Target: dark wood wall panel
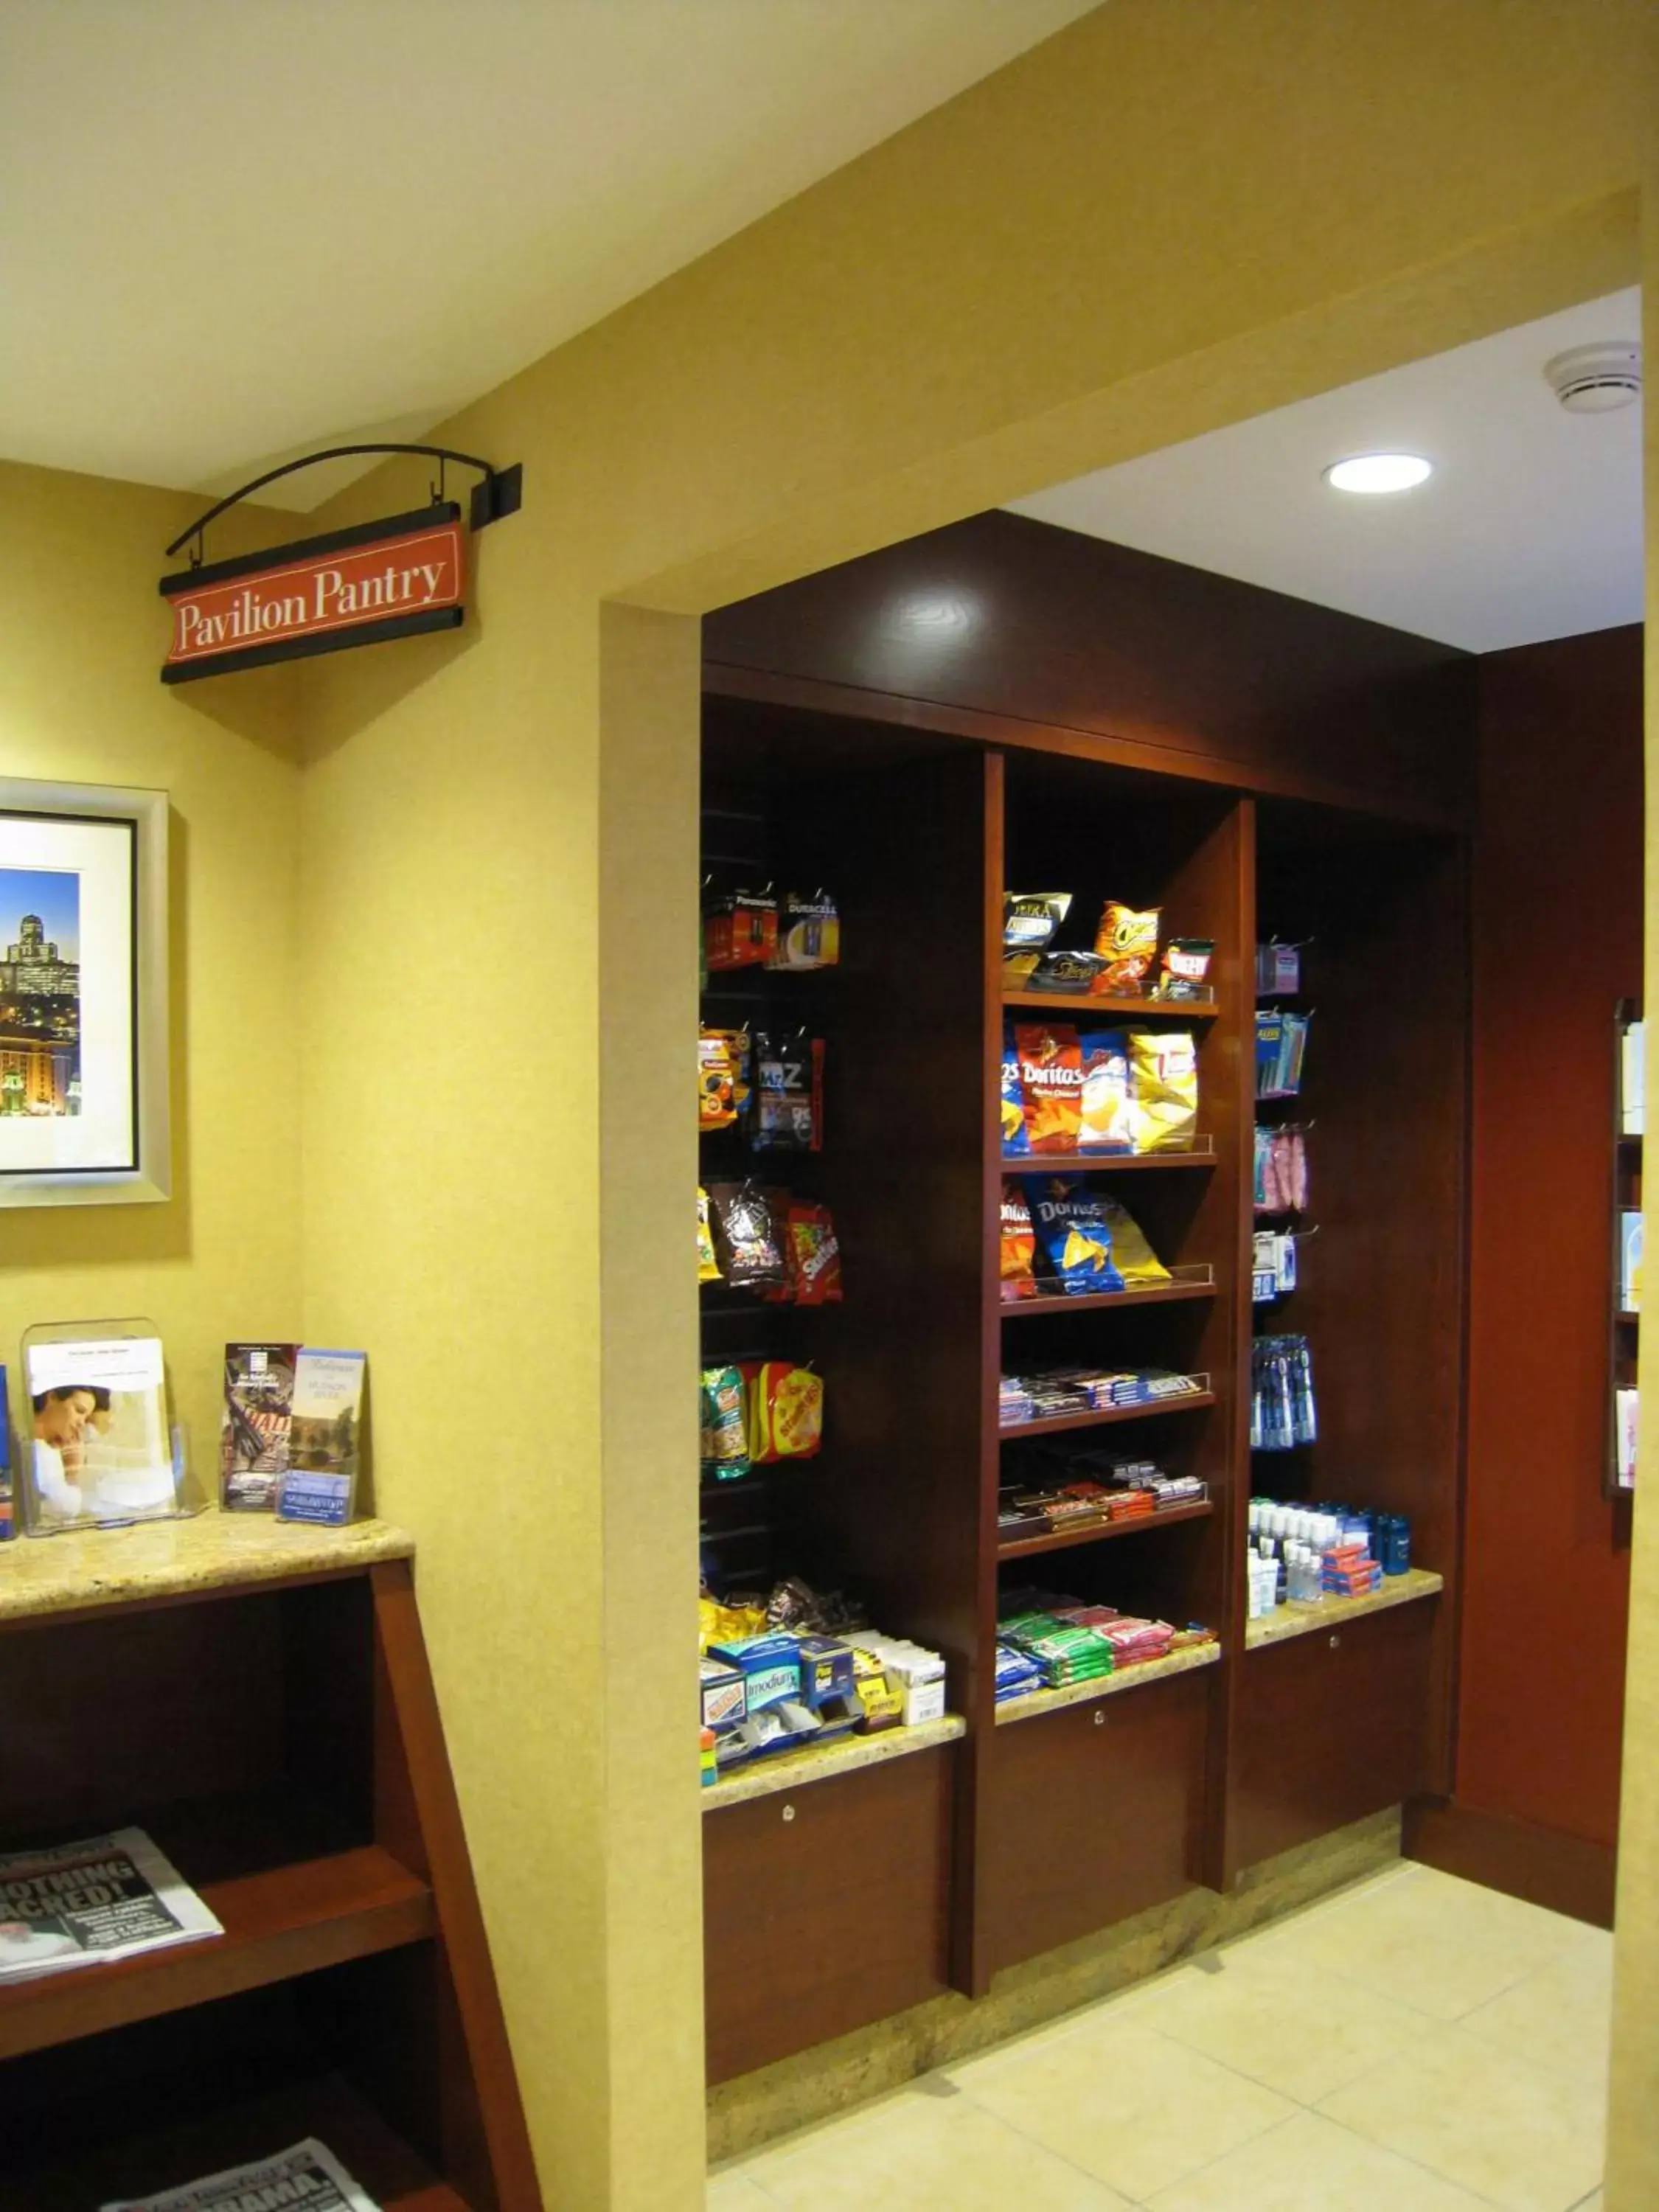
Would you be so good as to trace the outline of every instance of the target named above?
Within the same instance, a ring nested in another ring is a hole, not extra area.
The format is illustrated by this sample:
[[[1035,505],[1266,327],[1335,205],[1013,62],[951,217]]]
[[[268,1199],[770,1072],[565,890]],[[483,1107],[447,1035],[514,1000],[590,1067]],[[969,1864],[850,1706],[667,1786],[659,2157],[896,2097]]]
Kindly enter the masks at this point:
[[[1474,873],[1474,1050],[1468,1566],[1462,1626],[1456,1794],[1459,1805],[1609,1847],[1617,1837],[1628,1586],[1629,1506],[1601,1495],[1606,1437],[1613,1018],[1616,999],[1642,994],[1643,751],[1642,631],[1636,626],[1491,655],[1480,661],[1480,811]],[[1543,1618],[1568,1664],[1536,1667],[1532,1629]]]
[[[1413,818],[1462,818],[1469,808],[1473,659],[1453,648],[1260,588],[1015,515],[991,512],[717,611],[704,623],[706,683],[716,690],[755,671],[803,686],[834,686],[885,717],[927,722],[924,704],[987,720],[975,732],[989,741],[1019,743],[1020,725],[1067,731],[1127,758],[1255,788],[1344,799]]]

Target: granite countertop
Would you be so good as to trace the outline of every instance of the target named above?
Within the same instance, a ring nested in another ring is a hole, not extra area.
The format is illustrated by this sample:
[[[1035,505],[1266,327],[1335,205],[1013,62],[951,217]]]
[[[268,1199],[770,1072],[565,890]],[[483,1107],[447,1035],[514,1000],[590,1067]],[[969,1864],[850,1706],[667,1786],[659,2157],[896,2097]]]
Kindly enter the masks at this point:
[[[1149,1682],[1217,1663],[1221,1656],[1219,1644],[1213,1642],[1185,1647],[1163,1658],[1127,1666],[1103,1677],[1051,1689],[1037,1690],[1005,1701],[995,1709],[995,1725],[1008,1725],[1071,1706],[1133,1690]]]
[[[364,1519],[336,1529],[277,1521],[265,1514],[226,1514],[212,1510],[188,1520],[149,1522],[118,1528],[73,1531],[43,1539],[20,1538],[0,1547],[0,1621],[195,1594],[356,1568],[413,1555],[413,1538],[381,1521]]]
[[[1337,1627],[1357,1618],[1437,1595],[1444,1588],[1442,1576],[1429,1571],[1413,1568],[1402,1576],[1385,1577],[1378,1591],[1358,1597],[1328,1597],[1312,1604],[1295,1603],[1278,1607],[1272,1613],[1246,1621],[1246,1650],[1252,1650],[1301,1636]]]
[[[798,1750],[775,1753],[737,1768],[726,1778],[702,1789],[703,1810],[716,1809],[810,1784],[955,1741],[965,1734],[966,1723],[958,1717],[947,1715],[939,1721],[888,1729],[872,1735],[853,1734],[822,1747],[810,1744]]]

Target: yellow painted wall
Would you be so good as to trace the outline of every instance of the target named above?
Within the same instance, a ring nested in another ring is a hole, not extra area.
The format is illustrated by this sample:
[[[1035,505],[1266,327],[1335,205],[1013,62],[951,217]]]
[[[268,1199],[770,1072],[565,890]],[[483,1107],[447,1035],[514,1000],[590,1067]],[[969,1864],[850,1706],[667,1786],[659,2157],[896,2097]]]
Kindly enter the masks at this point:
[[[292,671],[210,681],[170,693],[157,680],[169,626],[155,590],[164,547],[202,507],[198,500],[41,470],[0,465],[0,775],[166,789],[171,796],[173,1198],[155,1204],[0,1210],[0,1356],[12,1370],[14,1409],[22,1407],[17,1340],[32,1322],[147,1315],[161,1326],[176,1407],[211,1482],[226,1337],[290,1334],[300,1322],[299,1076],[291,1048],[295,1000],[299,778]],[[249,513],[215,535],[216,555],[271,540],[270,515]]]
[[[305,820],[307,1327],[372,1346],[380,1504],[417,1531],[423,1606],[538,2151],[555,2205],[685,2212],[702,2201],[696,2091],[696,1807],[679,1713],[691,1639],[690,1143],[678,1120],[691,1023],[693,625],[683,617],[1050,481],[1629,282],[1636,271],[1640,9],[1620,0],[1116,1],[543,361],[448,426],[453,443],[526,465],[526,507],[480,542],[479,624],[465,639],[319,663],[307,672]],[[390,470],[339,512],[407,505],[408,481]],[[646,629],[599,612],[607,598],[660,611]]]

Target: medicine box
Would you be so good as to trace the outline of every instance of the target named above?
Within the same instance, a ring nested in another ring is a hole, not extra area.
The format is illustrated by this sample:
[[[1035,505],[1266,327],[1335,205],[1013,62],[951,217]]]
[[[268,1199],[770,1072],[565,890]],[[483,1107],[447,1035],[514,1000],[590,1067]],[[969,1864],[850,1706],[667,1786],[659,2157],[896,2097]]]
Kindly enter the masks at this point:
[[[805,1636],[799,1640],[798,1650],[801,1672],[800,1693],[803,1703],[816,1711],[833,1699],[849,1698],[854,1690],[854,1673],[852,1651],[849,1646],[830,1638]]]
[[[701,1727],[716,1732],[738,1726],[747,1717],[747,1679],[740,1668],[706,1656],[700,1663]]]
[[[744,1639],[711,1647],[709,1656],[739,1669],[744,1680],[747,1714],[751,1717],[783,1700],[795,1700],[800,1697],[801,1671],[798,1640],[786,1635]]]

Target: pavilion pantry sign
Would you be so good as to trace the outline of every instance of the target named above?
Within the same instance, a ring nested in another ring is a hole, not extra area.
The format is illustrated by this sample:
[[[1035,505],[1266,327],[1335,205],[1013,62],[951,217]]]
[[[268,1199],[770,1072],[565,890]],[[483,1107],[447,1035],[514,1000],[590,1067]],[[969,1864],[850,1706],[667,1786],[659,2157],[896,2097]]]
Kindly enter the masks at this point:
[[[203,532],[226,508],[272,479],[268,475],[222,502],[167,550],[171,554],[194,539],[192,566],[161,578],[159,589],[172,611],[173,635],[161,678],[169,684],[459,626],[465,617],[465,546],[460,507],[436,495],[427,507],[209,565],[201,560]],[[522,475],[518,467],[498,471],[482,461],[434,447],[335,448],[272,474],[359,451],[418,452],[465,462],[485,472],[472,497],[471,526],[475,531],[519,506]]]

